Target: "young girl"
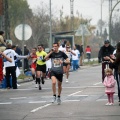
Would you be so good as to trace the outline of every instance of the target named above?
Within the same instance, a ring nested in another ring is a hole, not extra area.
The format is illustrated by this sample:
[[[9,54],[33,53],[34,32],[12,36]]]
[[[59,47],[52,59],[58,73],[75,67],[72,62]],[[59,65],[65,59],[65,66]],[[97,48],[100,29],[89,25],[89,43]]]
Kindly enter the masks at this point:
[[[108,103],[105,105],[113,105],[114,103],[114,97],[113,96],[115,92],[115,84],[116,82],[114,78],[112,69],[108,68],[105,70],[105,72],[106,76],[103,83],[105,87],[105,92],[107,95],[108,99]]]

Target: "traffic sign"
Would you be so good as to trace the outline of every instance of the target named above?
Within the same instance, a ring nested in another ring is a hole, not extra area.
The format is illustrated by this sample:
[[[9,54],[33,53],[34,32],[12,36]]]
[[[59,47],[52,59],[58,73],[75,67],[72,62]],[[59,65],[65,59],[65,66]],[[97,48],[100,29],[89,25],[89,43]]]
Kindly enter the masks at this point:
[[[15,35],[18,40],[26,40],[30,39],[30,38],[32,34],[32,30],[30,26],[26,24],[22,24],[18,25],[15,29]]]
[[[89,30],[88,29],[86,25],[80,25],[78,29],[75,34],[75,36],[83,36],[81,35],[87,36],[91,35]]]

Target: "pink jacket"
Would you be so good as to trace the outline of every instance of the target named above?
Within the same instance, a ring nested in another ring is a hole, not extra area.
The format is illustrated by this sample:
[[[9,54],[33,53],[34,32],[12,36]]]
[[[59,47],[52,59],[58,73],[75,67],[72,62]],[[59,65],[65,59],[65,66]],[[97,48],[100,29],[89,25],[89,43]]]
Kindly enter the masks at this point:
[[[105,87],[105,92],[114,93],[115,91],[115,86],[116,80],[115,80],[113,75],[109,76],[106,76],[103,83]]]

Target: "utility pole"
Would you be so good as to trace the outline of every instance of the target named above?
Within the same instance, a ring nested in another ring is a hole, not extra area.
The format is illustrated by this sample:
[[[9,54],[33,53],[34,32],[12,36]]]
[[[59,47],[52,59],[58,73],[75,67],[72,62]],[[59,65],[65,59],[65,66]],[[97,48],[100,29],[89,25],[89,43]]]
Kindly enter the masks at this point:
[[[113,8],[111,10],[109,17],[109,38],[111,44],[111,24],[112,18],[112,14],[115,8],[120,2],[120,0],[113,6]]]
[[[3,27],[3,31],[5,31],[5,39],[10,39],[10,23],[8,9],[8,0],[3,0],[3,23],[2,21]]]
[[[71,21],[71,30],[74,30],[74,0],[70,0],[70,9]]]
[[[100,33],[102,39],[102,7],[104,0],[101,0],[101,24]]]
[[[52,47],[52,25],[51,12],[51,0],[49,0],[50,8],[50,32],[49,45],[49,49],[53,48]]]

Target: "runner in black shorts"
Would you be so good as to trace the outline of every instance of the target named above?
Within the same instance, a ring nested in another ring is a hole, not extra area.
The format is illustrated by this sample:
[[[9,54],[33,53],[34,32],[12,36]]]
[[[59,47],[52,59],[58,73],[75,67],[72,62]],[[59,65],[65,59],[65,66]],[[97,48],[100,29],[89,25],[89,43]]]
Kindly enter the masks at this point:
[[[47,54],[47,53],[43,51],[42,45],[38,45],[38,51],[36,53],[37,57],[37,61],[36,64],[37,62],[36,73],[36,81],[38,82],[39,86],[39,90],[41,90],[42,89],[40,84],[41,80],[43,85],[44,83],[44,78],[46,74],[46,63],[44,59],[44,58]],[[42,78],[41,75],[41,70],[42,72]]]
[[[52,63],[51,74],[52,83],[53,97],[53,104],[56,100],[56,80],[58,84],[58,92],[57,103],[60,104],[61,104],[61,100],[60,97],[62,89],[63,72],[63,61],[66,63],[70,63],[69,59],[65,53],[61,51],[58,50],[59,45],[57,44],[59,43],[54,43],[53,45],[53,49],[51,51],[45,58],[45,59],[50,58],[51,58]]]

